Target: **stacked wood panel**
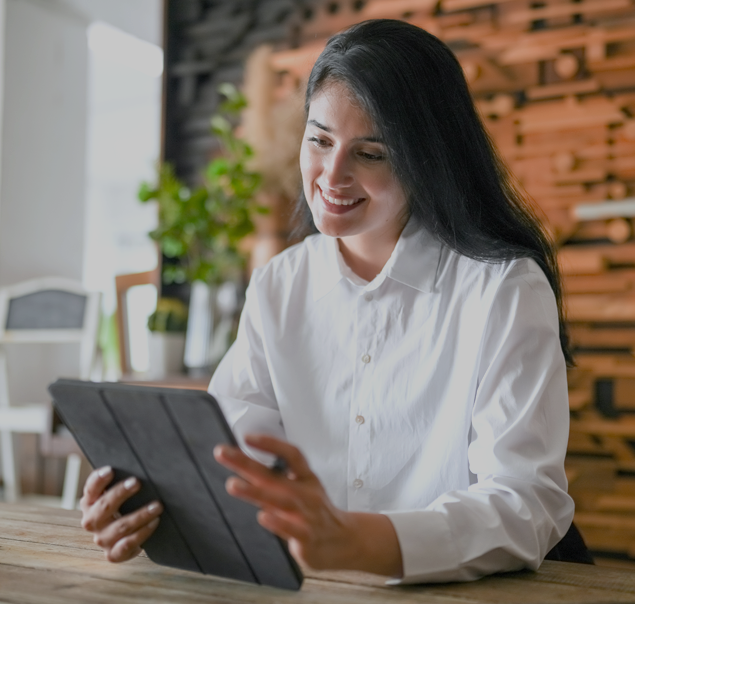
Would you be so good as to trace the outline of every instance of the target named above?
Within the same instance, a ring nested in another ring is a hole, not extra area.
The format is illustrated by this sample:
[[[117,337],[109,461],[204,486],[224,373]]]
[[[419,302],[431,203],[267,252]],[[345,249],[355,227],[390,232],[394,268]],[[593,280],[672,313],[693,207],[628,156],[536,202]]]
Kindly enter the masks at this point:
[[[240,44],[234,37],[225,55],[241,58],[258,43],[268,42],[275,47],[270,63],[276,75],[274,96],[279,99],[299,91],[329,36],[363,19],[383,17],[403,19],[425,28],[449,44],[460,61],[485,124],[512,173],[539,209],[547,228],[558,242],[566,295],[566,309],[578,365],[569,373],[571,429],[567,466],[571,493],[577,504],[576,521],[592,550],[634,558],[634,178],[635,142],[634,3],[630,0],[547,0],[543,2],[458,0],[281,1],[270,3],[203,0],[189,0],[183,4],[198,7],[200,22],[209,13],[250,13],[252,28],[262,26],[261,34],[242,30]],[[181,99],[188,94],[182,82],[169,88]],[[207,96],[196,112],[214,110]],[[206,30],[191,25],[188,36],[204,35]],[[187,55],[186,40],[179,47],[179,55]],[[192,162],[192,151],[205,149],[185,145]],[[228,30],[237,35],[235,23]]]

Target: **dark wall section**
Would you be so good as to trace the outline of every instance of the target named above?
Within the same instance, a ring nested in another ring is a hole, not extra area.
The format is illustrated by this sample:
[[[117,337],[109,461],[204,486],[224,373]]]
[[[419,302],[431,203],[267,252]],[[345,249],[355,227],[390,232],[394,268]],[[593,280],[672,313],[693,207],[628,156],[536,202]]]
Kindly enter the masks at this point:
[[[163,132],[163,159],[173,163],[178,174],[189,184],[197,184],[199,175],[216,149],[216,142],[209,132],[209,121],[218,106],[217,86],[222,82],[242,83],[245,59],[252,49],[266,41],[281,49],[300,45],[300,26],[304,19],[310,17],[315,3],[308,0],[167,0],[165,48],[166,61],[165,84],[165,110]]]

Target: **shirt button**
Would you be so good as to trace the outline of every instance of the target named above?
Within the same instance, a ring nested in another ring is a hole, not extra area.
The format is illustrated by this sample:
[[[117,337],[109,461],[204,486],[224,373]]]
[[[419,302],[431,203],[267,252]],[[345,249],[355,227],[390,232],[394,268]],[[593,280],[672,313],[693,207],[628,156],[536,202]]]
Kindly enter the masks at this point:
[[[354,488],[360,489],[363,485],[363,481],[359,479],[355,479],[353,483]]]
[[[368,354],[364,354],[361,359],[363,363],[368,364],[371,360],[371,356]]]
[[[373,300],[373,295],[371,294],[365,294],[364,297],[365,301],[369,302]]]
[[[357,415],[355,419],[355,422],[360,425],[364,423],[365,422],[365,418],[363,416],[359,415]]]

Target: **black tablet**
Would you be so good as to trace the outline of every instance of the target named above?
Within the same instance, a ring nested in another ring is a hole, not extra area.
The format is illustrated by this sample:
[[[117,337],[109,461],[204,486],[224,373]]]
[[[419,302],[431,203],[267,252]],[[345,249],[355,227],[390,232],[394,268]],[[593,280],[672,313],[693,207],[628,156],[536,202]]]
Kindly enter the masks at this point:
[[[218,444],[238,445],[215,398],[203,391],[171,389],[115,383],[99,383],[60,379],[48,388],[62,419],[95,469],[109,464],[114,470],[114,483],[134,475],[141,482],[141,489],[122,505],[121,512],[128,513],[158,499],[165,507],[159,525],[143,547],[150,559],[159,564],[254,583],[295,590],[301,587],[302,573],[282,540],[262,527],[256,520],[258,508],[231,496],[225,491],[225,481],[232,473],[214,460],[213,449]]]

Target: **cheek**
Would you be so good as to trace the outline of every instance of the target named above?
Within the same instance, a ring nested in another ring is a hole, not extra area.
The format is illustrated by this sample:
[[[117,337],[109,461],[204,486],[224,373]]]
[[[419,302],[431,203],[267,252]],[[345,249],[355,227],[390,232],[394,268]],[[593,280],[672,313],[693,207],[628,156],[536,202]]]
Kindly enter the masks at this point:
[[[387,201],[387,205],[394,211],[401,211],[408,206],[407,199],[403,189],[392,173],[388,173],[385,177],[382,185],[384,192],[384,197]]]
[[[388,169],[382,169],[381,171],[377,170],[373,176],[372,185],[376,192],[381,194],[387,201],[392,202],[404,196],[401,186],[396,179],[393,173]]]

